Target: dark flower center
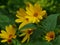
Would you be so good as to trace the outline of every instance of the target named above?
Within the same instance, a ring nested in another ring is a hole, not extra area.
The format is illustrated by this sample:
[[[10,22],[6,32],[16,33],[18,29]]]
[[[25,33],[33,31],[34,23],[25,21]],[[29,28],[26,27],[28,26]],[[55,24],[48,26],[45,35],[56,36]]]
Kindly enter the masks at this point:
[[[9,38],[12,38],[12,35],[9,35]]]
[[[38,13],[34,13],[34,16],[37,17],[38,15]]]
[[[54,38],[54,35],[50,35],[50,38]]]
[[[0,32],[1,34],[1,29]]]
[[[13,41],[9,39],[8,42],[12,42]]]
[[[30,34],[32,31],[33,30],[28,30],[28,34]]]
[[[26,18],[27,21],[30,19]]]

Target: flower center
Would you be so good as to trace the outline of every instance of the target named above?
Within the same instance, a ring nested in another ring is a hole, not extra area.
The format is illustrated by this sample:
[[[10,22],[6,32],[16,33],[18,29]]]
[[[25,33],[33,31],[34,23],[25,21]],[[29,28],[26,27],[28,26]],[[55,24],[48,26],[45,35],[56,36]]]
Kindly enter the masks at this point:
[[[12,35],[9,35],[9,38],[12,38]]]
[[[0,32],[1,34],[1,29]]]
[[[30,19],[26,18],[26,22],[27,21]]]
[[[8,42],[9,42],[13,41],[9,39]]]
[[[31,34],[32,30],[28,30],[28,34]]]
[[[50,38],[54,38],[54,36],[52,35],[50,35]]]
[[[38,15],[38,13],[34,13],[34,17],[37,17]]]

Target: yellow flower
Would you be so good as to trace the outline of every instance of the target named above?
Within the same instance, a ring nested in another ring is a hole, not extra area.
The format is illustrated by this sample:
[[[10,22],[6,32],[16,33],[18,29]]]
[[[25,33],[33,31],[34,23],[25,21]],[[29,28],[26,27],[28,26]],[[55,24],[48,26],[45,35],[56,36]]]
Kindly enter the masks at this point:
[[[25,36],[21,42],[24,43],[27,39],[27,43],[30,39],[30,35],[34,32],[33,31],[32,29],[28,29],[24,30],[21,30],[22,34],[18,36],[21,36],[19,37]]]
[[[48,32],[45,37],[45,38],[49,43],[52,39],[53,41],[55,37],[55,34],[52,30],[51,32]]]
[[[16,32],[12,25],[8,25],[10,26],[6,26],[6,31],[2,30],[1,29],[0,38],[2,38],[1,42],[11,42],[12,38],[14,38],[15,40],[16,36],[15,34]]]
[[[27,24],[31,23],[35,23],[40,22],[41,18],[42,20],[44,15],[45,17],[46,11],[44,9],[43,11],[39,4],[37,4],[37,3],[33,5],[29,3],[28,2],[28,6],[26,8],[26,12],[25,10],[20,8],[19,11],[17,11],[16,17],[19,18],[15,20],[15,22],[20,23],[21,23],[19,27],[19,29],[26,25]]]
[[[16,18],[17,17],[19,18],[14,21],[18,23],[22,22],[19,27],[19,29],[23,27],[25,25],[31,22],[31,21],[30,17],[26,14],[25,10],[20,8],[18,12],[17,10]]]
[[[37,4],[32,5],[32,4],[28,2],[27,5],[26,9],[26,13],[30,16],[32,17],[30,18],[34,24],[35,23],[40,22],[40,20],[41,20],[44,18],[42,17],[46,15],[46,11],[44,9],[43,11],[39,4],[35,3]]]

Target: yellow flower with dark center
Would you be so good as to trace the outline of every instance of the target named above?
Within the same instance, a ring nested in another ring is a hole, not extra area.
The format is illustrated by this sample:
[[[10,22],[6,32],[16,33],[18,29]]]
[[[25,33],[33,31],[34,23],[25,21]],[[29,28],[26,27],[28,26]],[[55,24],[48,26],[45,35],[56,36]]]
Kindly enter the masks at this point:
[[[46,11],[44,9],[43,11],[39,4],[35,3],[37,4],[32,5],[31,3],[27,3],[26,12],[31,18],[32,22],[34,23],[41,22],[39,21],[43,19],[43,15],[44,17],[46,15]]]
[[[39,4],[37,4],[37,3],[33,5],[30,3],[29,2],[27,7],[26,8],[26,12],[25,10],[20,8],[18,12],[17,10],[16,18],[17,17],[19,18],[15,20],[15,22],[20,23],[21,23],[19,27],[19,29],[26,25],[26,24],[33,23],[41,22],[39,21],[43,19],[43,16],[45,16],[46,12],[44,9],[43,11]]]
[[[21,21],[20,27],[19,25],[19,29],[23,27],[25,25],[29,23],[31,23],[31,21],[30,17],[26,14],[25,10],[20,8],[18,12],[17,10],[16,18],[17,17],[19,18],[15,20],[15,22],[20,23]]]
[[[21,42],[24,43],[27,39],[27,43],[30,39],[30,35],[33,33],[33,29],[27,29],[25,30],[21,30],[22,34],[18,36],[21,36],[19,37],[25,36]]]
[[[16,31],[12,25],[8,25],[10,26],[6,26],[6,31],[2,30],[1,29],[0,38],[2,38],[1,42],[11,42],[13,37],[15,40],[16,36],[16,34],[15,36]]]
[[[53,41],[55,37],[55,34],[52,30],[51,32],[48,32],[45,37],[45,38],[49,43],[52,39]]]

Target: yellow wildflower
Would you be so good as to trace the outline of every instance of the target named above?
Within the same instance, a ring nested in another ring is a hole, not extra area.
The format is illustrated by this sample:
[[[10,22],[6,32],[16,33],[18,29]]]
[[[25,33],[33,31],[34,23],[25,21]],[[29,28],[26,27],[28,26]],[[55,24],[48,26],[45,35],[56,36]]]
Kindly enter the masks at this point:
[[[45,37],[45,38],[49,43],[52,39],[53,41],[55,37],[55,34],[52,30],[51,32],[48,32]]]
[[[1,42],[11,42],[12,38],[14,38],[15,40],[16,36],[15,34],[16,32],[12,25],[8,25],[10,26],[6,26],[6,31],[2,30],[1,29],[0,38],[2,38]]]
[[[42,17],[46,15],[46,11],[44,9],[43,11],[39,4],[35,3],[37,4],[32,5],[31,3],[27,3],[26,12],[30,17],[31,15],[31,18],[30,18],[32,21],[34,23],[41,22],[39,21],[43,19],[44,18]]]
[[[16,18],[17,17],[19,18],[14,21],[18,23],[22,22],[19,27],[19,29],[23,27],[25,25],[31,22],[31,20],[26,13],[25,10],[20,8],[18,12],[17,10]]]
[[[27,43],[30,39],[30,35],[34,32],[33,31],[32,29],[27,29],[25,30],[21,30],[22,34],[21,33],[20,37],[25,36],[21,42],[24,43],[27,39]]]

